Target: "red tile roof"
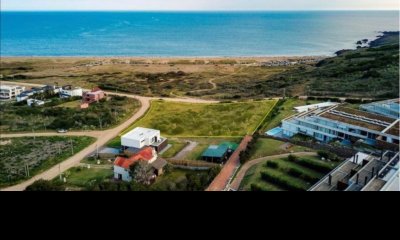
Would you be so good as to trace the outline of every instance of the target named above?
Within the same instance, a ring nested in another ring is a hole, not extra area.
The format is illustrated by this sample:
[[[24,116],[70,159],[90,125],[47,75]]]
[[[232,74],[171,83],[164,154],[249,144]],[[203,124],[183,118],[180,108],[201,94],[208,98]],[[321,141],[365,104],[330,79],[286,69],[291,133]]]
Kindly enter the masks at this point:
[[[114,160],[114,165],[117,166],[127,169],[129,169],[130,166],[136,162],[141,161],[149,161],[154,157],[153,154],[153,148],[151,147],[146,147],[137,153],[128,158],[122,157],[117,157],[115,161]]]

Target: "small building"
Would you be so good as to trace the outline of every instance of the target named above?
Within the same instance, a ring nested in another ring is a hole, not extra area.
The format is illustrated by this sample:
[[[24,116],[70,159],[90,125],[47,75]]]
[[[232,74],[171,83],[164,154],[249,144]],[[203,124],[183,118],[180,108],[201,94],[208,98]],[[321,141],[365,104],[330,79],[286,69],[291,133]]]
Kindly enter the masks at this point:
[[[202,160],[210,162],[214,162],[221,163],[227,160],[233,153],[238,147],[238,144],[235,143],[225,142],[218,145],[211,145],[202,155]]]
[[[73,87],[70,85],[65,85],[67,86],[63,86],[60,90],[60,97],[62,98],[66,98],[78,96],[81,97],[83,95],[83,91],[82,88],[78,87]]]
[[[27,105],[31,107],[32,106],[40,106],[45,104],[45,102],[40,100],[32,99],[28,99],[27,101]]]
[[[140,151],[133,155],[127,158],[127,157],[118,156],[114,162],[114,179],[120,180],[128,182],[132,181],[131,173],[129,168],[134,164],[140,161],[144,161],[151,165],[153,173],[153,178],[155,178],[163,173],[163,168],[168,164],[165,160],[158,157],[157,153],[153,147],[145,147]]]
[[[139,150],[143,148],[143,147],[150,146],[154,147],[157,152],[160,152],[167,147],[168,143],[168,139],[161,137],[161,134],[159,130],[137,127],[131,131],[121,137],[121,145],[123,146],[124,150],[127,149],[131,148],[134,153],[136,148],[136,150]]]
[[[93,102],[98,102],[106,97],[106,93],[99,88],[97,88],[99,87],[95,88],[90,91],[84,92],[82,96],[82,101],[81,108],[88,108],[90,104],[95,103]]]
[[[25,89],[25,87],[17,86],[6,85],[0,84],[0,99],[11,99],[15,98],[22,93]]]
[[[98,157],[101,159],[116,159],[114,158],[120,154],[120,150],[115,148],[104,148],[98,152]]]

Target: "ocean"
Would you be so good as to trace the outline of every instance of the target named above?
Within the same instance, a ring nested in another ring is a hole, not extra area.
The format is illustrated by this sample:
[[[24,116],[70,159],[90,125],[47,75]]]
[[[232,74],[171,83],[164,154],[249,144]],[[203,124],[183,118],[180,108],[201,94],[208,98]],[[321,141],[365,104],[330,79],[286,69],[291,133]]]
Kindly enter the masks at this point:
[[[1,12],[1,23],[0,52],[1,56],[141,56],[156,57],[201,56],[205,57],[220,56],[292,56],[331,55],[339,49],[356,48],[356,42],[364,38],[373,39],[382,31],[394,31],[399,29],[399,11],[313,11],[311,12]]]

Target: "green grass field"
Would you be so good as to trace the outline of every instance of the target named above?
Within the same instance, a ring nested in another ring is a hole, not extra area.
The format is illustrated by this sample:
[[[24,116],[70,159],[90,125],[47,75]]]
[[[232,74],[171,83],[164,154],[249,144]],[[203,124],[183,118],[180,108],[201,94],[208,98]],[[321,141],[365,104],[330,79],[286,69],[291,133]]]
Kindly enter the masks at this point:
[[[103,181],[107,179],[111,179],[113,175],[113,171],[110,167],[110,169],[106,169],[90,168],[90,169],[83,167],[76,167],[71,169],[64,173],[65,175],[67,180],[66,185],[68,185],[80,187],[85,187],[93,181]]]
[[[285,191],[289,190],[287,186],[269,181],[264,180],[261,176],[263,172],[273,176],[281,180],[282,181],[286,181],[290,186],[295,186],[301,190],[307,190],[327,173],[326,171],[317,171],[303,166],[297,163],[291,162],[286,158],[281,158],[283,159],[271,160],[270,161],[278,164],[277,168],[266,167],[266,161],[256,165],[250,168],[246,174],[241,184],[241,189],[248,191],[250,191],[252,185],[256,185],[258,187],[263,191]],[[302,157],[301,159],[321,164],[328,167],[332,169],[337,166],[338,163],[329,163],[321,161],[318,157]],[[288,172],[296,172],[301,173],[301,176],[293,176]]]
[[[259,125],[274,106],[277,101],[273,100],[234,103],[200,104],[180,103],[160,101],[153,101],[151,108],[145,117],[140,120],[130,127],[126,132],[136,127],[147,127],[161,130],[162,134],[166,136],[183,137],[226,137],[235,136],[240,137],[248,134],[252,134]]]
[[[270,156],[295,152],[309,152],[314,151],[305,147],[304,147],[293,145],[290,148],[286,149],[285,147],[285,143],[277,140],[264,138],[260,138],[256,143],[251,155],[250,159],[256,159],[268,156]]]

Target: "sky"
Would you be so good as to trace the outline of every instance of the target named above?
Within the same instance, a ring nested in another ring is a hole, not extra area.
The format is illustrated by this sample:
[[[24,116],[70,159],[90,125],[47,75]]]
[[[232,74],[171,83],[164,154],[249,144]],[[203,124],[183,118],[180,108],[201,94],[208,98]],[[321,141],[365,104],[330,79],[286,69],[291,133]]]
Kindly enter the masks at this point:
[[[201,11],[216,10],[230,10],[234,11],[247,10],[399,10],[399,0],[1,0],[1,10],[80,10],[163,10],[168,11],[179,10]]]

